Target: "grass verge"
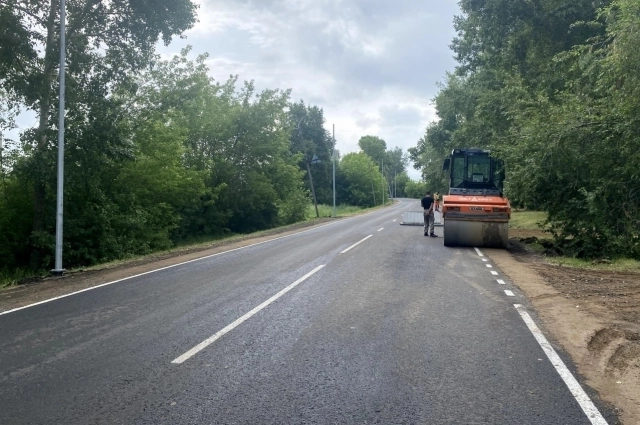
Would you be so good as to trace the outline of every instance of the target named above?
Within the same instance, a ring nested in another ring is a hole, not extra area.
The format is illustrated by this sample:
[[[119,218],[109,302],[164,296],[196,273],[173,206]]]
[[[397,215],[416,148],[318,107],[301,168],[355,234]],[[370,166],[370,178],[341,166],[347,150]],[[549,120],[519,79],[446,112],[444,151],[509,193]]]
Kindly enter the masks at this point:
[[[622,258],[610,260],[599,260],[593,261],[567,257],[551,257],[546,259],[549,263],[561,266],[580,269],[615,272],[640,273],[640,261],[632,259]]]
[[[515,237],[519,239],[526,245],[528,249],[537,253],[545,255],[546,260],[548,263],[560,266],[585,270],[617,272],[631,272],[636,273],[640,272],[640,261],[632,259],[623,258],[608,260],[588,260],[556,255],[550,256],[546,255],[553,246],[552,238],[551,234],[544,232],[544,228],[540,226],[546,220],[547,216],[546,212],[536,211],[517,211],[512,213],[511,220],[509,224],[511,237]]]
[[[542,224],[547,218],[547,213],[540,211],[512,211],[511,219],[509,223],[510,229],[533,230],[543,230]]]
[[[192,239],[180,242],[170,249],[142,255],[132,255],[120,259],[84,267],[68,269],[68,272],[88,271],[115,267],[142,260],[151,260],[205,249],[222,245],[284,232],[326,221],[332,216],[333,206],[318,204],[320,218],[316,218],[314,205],[310,204],[307,211],[307,217],[304,221],[246,234],[231,233],[220,235]],[[46,271],[34,272],[29,269],[17,269],[15,270],[0,270],[0,288],[3,288],[38,280],[49,275]],[[368,208],[346,205],[340,205],[335,207],[337,219],[361,214],[381,208],[382,206]]]

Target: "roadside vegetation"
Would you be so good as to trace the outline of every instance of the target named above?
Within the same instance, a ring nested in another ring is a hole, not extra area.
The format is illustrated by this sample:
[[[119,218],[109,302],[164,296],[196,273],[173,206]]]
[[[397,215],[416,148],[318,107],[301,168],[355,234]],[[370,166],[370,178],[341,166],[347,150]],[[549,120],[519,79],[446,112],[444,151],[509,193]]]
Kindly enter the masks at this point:
[[[293,101],[289,88],[257,90],[252,81],[242,83],[236,75],[223,82],[210,78],[206,55],[194,57],[188,48],[167,61],[155,53],[155,46],[160,39],[167,45],[197,21],[197,8],[191,0],[159,0],[162,15],[128,1],[107,4],[91,12],[91,8],[69,5],[66,72],[65,173],[63,267],[73,269],[167,250],[186,245],[257,232],[301,222],[316,216],[309,206],[315,198],[319,204],[332,204],[332,154],[336,164],[336,195],[340,215],[386,203],[392,190],[402,197],[407,183],[407,154],[376,136],[364,135],[359,142],[360,151],[341,155],[327,129],[322,108]],[[59,16],[58,2],[18,1],[0,4],[0,28],[7,28],[0,46],[0,222],[0,281],[9,283],[44,274],[53,267],[55,235],[58,101]],[[18,137],[13,137],[17,116],[27,109],[39,117],[33,128],[22,128]],[[321,205],[321,217],[331,215]]]
[[[458,64],[442,83],[435,105],[439,120],[431,123],[415,148],[409,150],[412,159],[431,188],[446,186],[446,178],[441,169],[442,160],[456,147],[473,147],[490,149],[494,155],[504,160],[507,168],[506,194],[515,207],[548,212],[546,224],[557,248],[567,256],[585,259],[640,258],[640,74],[637,67],[640,62],[640,3],[636,0],[564,0],[549,2],[510,0],[482,1],[460,0],[462,14],[455,21],[457,36],[451,44]]]
[[[547,213],[538,211],[519,210],[521,211],[513,211],[509,225],[510,229],[510,237],[515,239],[522,243],[530,250],[544,255],[547,262],[551,264],[578,269],[611,272],[640,272],[640,260],[622,256],[610,259],[602,258],[586,259],[568,255],[556,246],[553,236],[550,232],[547,223]]]

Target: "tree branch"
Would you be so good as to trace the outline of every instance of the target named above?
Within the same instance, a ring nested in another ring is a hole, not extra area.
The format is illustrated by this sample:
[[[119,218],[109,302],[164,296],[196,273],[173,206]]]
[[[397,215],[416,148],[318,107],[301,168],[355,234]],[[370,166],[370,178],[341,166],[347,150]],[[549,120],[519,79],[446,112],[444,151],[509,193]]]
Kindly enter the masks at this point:
[[[46,27],[46,20],[36,15],[20,6],[16,5],[13,1],[0,0],[0,3],[13,9],[15,9],[29,16],[34,19],[41,25]]]

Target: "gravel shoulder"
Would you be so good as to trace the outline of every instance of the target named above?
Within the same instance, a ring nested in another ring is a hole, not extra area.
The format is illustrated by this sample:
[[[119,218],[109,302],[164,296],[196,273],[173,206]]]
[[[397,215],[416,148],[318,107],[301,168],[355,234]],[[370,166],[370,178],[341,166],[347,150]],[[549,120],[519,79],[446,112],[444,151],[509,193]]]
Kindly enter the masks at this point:
[[[555,340],[570,355],[587,384],[598,392],[601,398],[615,407],[623,424],[628,425],[640,424],[640,273],[594,271],[554,265],[547,263],[542,256],[527,251],[522,244],[512,239],[507,250],[484,250],[492,259],[528,297],[534,306],[544,326]]]

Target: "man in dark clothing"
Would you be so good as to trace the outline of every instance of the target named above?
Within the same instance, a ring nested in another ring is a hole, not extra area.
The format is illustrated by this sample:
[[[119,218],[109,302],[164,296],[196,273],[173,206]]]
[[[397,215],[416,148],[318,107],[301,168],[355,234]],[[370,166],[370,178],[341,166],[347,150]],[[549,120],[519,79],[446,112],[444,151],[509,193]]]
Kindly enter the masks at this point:
[[[427,191],[425,195],[426,196],[421,199],[421,203],[424,210],[424,236],[428,235],[432,237],[437,237],[434,232],[434,210],[435,203],[434,199],[431,195],[430,191]]]

